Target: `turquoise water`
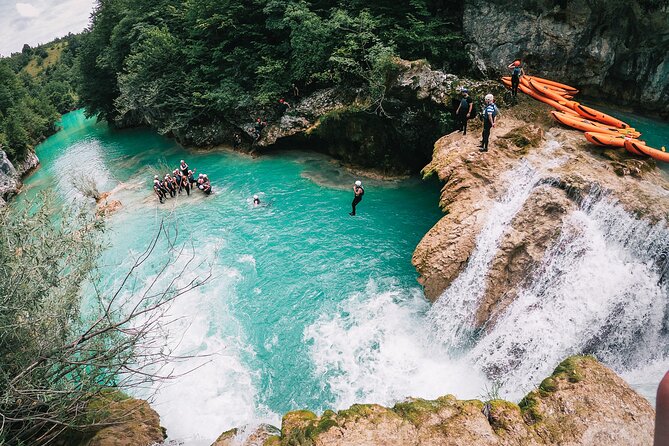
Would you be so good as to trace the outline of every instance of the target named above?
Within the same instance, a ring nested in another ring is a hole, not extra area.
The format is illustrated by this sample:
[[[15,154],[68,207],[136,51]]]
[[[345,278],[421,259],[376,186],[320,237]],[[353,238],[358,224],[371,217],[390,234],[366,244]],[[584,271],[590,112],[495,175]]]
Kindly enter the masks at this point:
[[[349,216],[354,176],[327,157],[308,153],[281,153],[255,159],[231,152],[193,152],[147,130],[116,131],[86,118],[80,110],[62,117],[62,130],[36,148],[43,167],[26,180],[25,200],[45,188],[54,189],[63,203],[82,198],[71,182],[86,175],[93,178],[101,191],[115,190],[112,198],[120,200],[124,206],[108,220],[108,248],[100,260],[103,279],[110,287],[130,267],[133,256],[142,251],[153,238],[162,220],[178,231],[178,241],[192,248],[199,263],[185,273],[183,280],[212,272],[211,282],[179,299],[170,312],[181,319],[175,324],[169,341],[178,353],[204,353],[212,356],[174,365],[177,373],[199,366],[197,370],[162,387],[156,398],[156,406],[171,437],[208,443],[227,428],[262,419],[277,424],[281,413],[301,407],[317,411],[367,401],[387,404],[410,395],[433,396],[471,387],[470,397],[480,393],[482,385],[428,340],[420,322],[429,307],[416,281],[417,274],[409,259],[418,241],[441,216],[438,204],[439,185],[414,179],[384,182],[361,177],[367,190],[356,217]],[[212,179],[214,194],[208,197],[198,191],[159,204],[151,189],[152,174],[163,165],[175,167],[182,158]],[[259,194],[264,205],[255,209],[251,203],[252,194]],[[154,252],[157,262],[167,254]],[[156,271],[146,271],[146,281]]]

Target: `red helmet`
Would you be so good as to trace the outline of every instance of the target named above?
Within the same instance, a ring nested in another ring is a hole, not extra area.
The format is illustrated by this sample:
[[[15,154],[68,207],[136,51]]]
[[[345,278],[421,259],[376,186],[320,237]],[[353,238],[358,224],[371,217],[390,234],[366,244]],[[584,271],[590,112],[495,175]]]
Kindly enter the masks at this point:
[[[516,60],[515,62],[514,60],[514,66],[518,67],[519,66],[521,65],[521,61],[520,60]]]

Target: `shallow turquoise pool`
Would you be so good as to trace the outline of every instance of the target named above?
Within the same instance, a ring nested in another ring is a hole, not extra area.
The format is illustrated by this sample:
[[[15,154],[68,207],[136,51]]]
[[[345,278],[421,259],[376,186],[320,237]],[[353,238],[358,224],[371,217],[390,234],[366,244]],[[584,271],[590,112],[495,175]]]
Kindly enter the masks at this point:
[[[100,261],[103,280],[110,286],[130,266],[132,257],[146,247],[163,220],[179,231],[178,241],[189,244],[202,264],[186,274],[214,274],[210,283],[180,299],[170,311],[181,318],[169,341],[179,353],[201,352],[213,356],[174,365],[178,373],[200,365],[198,370],[163,386],[156,397],[156,406],[171,437],[208,444],[222,431],[244,423],[262,420],[278,423],[280,414],[292,409],[305,408],[317,411],[367,401],[387,404],[410,395],[428,397],[456,391],[472,397],[482,393],[482,382],[428,340],[421,321],[428,306],[416,281],[417,274],[410,261],[415,245],[441,215],[438,205],[439,184],[412,180],[384,182],[361,178],[367,190],[356,217],[349,216],[354,176],[329,158],[317,154],[286,152],[255,159],[231,152],[191,152],[147,130],[116,131],[86,118],[80,110],[62,117],[63,129],[36,149],[43,167],[27,179],[23,199],[32,199],[39,190],[53,188],[62,203],[81,198],[72,182],[90,175],[102,191],[112,190],[124,207],[109,219],[109,247]],[[214,194],[207,197],[198,191],[159,204],[151,189],[152,174],[166,164],[174,169],[182,158],[212,179]],[[252,194],[259,194],[263,205],[255,209],[251,203]]]

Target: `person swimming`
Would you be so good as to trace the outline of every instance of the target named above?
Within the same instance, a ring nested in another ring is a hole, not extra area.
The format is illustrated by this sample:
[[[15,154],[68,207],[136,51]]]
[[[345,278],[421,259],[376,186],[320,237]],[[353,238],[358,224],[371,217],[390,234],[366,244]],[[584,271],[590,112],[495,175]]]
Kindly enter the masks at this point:
[[[362,184],[360,180],[356,181],[353,187],[354,193],[354,198],[352,202],[352,212],[349,213],[349,215],[354,216],[356,215],[356,207],[360,202],[361,201],[364,194],[364,189],[362,186]]]
[[[253,205],[255,206],[259,206],[260,204],[260,200],[258,195],[254,195],[253,198]]]

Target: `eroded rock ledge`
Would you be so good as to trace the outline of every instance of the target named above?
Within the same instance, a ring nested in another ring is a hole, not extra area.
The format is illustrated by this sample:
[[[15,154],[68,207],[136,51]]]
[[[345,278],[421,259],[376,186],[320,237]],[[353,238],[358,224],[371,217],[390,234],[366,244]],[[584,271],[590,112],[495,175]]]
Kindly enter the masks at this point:
[[[481,130],[473,128],[467,136],[455,132],[436,141],[432,162],[423,169],[424,176],[435,175],[444,183],[441,193],[440,205],[446,214],[424,237],[416,249],[412,261],[421,275],[419,279],[429,300],[436,300],[463,270],[472,254],[493,202],[504,196],[510,184],[509,176],[524,162],[538,166],[538,176],[528,198],[510,223],[498,246],[487,277],[485,294],[479,303],[476,319],[477,327],[490,322],[514,300],[517,292],[540,264],[547,250],[557,239],[566,220],[590,194],[601,193],[618,202],[627,212],[654,223],[667,221],[669,207],[669,184],[656,167],[653,160],[630,156],[623,150],[598,148],[587,143],[580,132],[555,127],[548,117],[548,107],[524,97],[519,106],[503,111],[491,138],[491,151],[484,154],[478,152]]]
[[[652,444],[654,412],[648,401],[633,391],[621,378],[590,356],[573,356],[562,362],[552,375],[518,404],[500,400],[483,401],[475,400],[459,400],[450,395],[433,400],[411,399],[389,408],[373,404],[356,405],[338,412],[326,411],[320,417],[309,411],[290,412],[283,417],[280,435],[264,435],[261,443],[255,435],[240,444],[244,446],[382,446],[515,445],[588,445],[631,446]],[[231,433],[226,437],[230,443],[216,443],[216,445],[235,444]]]

